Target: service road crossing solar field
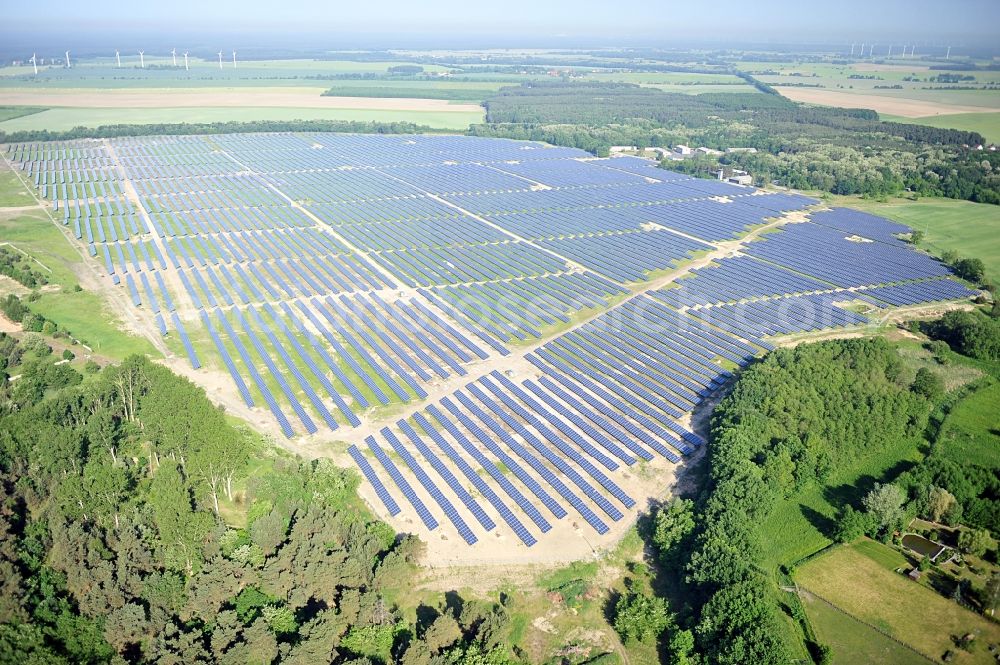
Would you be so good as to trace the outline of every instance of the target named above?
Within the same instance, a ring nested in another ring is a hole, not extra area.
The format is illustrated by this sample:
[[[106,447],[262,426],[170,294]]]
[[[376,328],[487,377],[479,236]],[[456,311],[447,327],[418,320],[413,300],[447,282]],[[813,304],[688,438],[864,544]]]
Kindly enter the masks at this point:
[[[772,337],[868,324],[892,308],[966,299],[976,295],[941,264],[898,238],[908,228],[856,210],[826,208],[816,199],[687,177],[632,157],[598,159],[578,150],[510,140],[430,135],[243,134],[125,138],[8,145],[4,156],[52,207],[54,217],[101,272],[109,293],[130,304],[195,382],[224,376],[229,409],[297,447],[328,455],[360,471],[362,496],[390,523],[427,541],[429,564],[574,559],[613,544],[652,497],[662,496],[680,462],[705,444],[691,428],[691,414],[741,366],[772,347]]]

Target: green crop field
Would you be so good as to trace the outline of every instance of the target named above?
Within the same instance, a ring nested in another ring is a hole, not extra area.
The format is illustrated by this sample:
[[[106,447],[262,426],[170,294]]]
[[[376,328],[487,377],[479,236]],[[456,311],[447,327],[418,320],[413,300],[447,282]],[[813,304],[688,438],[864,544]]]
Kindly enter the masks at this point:
[[[45,108],[39,107],[13,106],[0,106],[0,122],[40,112],[45,110]]]
[[[887,217],[925,232],[925,237],[921,246],[937,254],[947,250],[957,251],[961,256],[979,258],[985,261],[989,278],[995,281],[1000,279],[1000,207],[991,205],[939,198],[925,198],[915,201],[907,199],[896,199],[886,202],[871,201],[848,197],[833,197],[832,201],[839,205],[847,205]]]
[[[831,646],[833,658],[832,665],[855,665],[859,663],[869,663],[875,665],[927,665],[927,660],[913,651],[888,638],[880,633],[812,596],[807,595],[801,600],[820,643]]]
[[[251,107],[233,108],[225,107],[163,109],[145,108],[63,108],[51,109],[0,123],[0,131],[42,130],[61,131],[80,126],[92,127],[113,124],[196,123],[267,120],[324,120],[410,122],[442,130],[464,130],[471,124],[482,122],[483,113],[460,110],[454,111],[393,110]]]
[[[985,113],[969,113],[909,118],[900,116],[886,115],[880,116],[884,120],[912,124],[926,125],[934,127],[979,132],[987,141],[1000,143],[1000,112],[989,112]]]
[[[116,84],[131,81],[182,80],[194,77],[210,76],[217,79],[268,77],[272,78],[348,74],[387,74],[390,67],[417,64],[401,61],[397,62],[383,61],[373,62],[338,60],[292,59],[260,60],[238,60],[237,69],[232,68],[231,52],[223,51],[223,68],[219,68],[215,57],[197,58],[192,55],[189,59],[189,70],[182,67],[182,56],[178,56],[178,67],[174,68],[170,53],[155,54],[148,52],[144,56],[145,68],[140,68],[138,53],[121,53],[122,67],[118,68],[113,57],[78,61],[71,70],[60,67],[40,68],[36,77],[30,67],[0,67],[0,79],[37,82],[47,84],[75,86],[80,80],[95,79],[114,79]],[[447,67],[436,65],[420,65],[426,73],[441,73],[449,71]]]
[[[889,550],[886,546],[862,541],[858,544],[840,546],[800,566],[795,573],[795,580],[807,590],[818,594],[838,607],[867,623],[875,626],[932,658],[939,658],[945,651],[954,650],[954,661],[957,665],[995,662],[985,645],[1000,641],[1000,625],[995,624],[931,590],[887,569],[884,562],[872,557],[872,547]],[[954,648],[953,637],[976,632],[978,638],[969,652]]]

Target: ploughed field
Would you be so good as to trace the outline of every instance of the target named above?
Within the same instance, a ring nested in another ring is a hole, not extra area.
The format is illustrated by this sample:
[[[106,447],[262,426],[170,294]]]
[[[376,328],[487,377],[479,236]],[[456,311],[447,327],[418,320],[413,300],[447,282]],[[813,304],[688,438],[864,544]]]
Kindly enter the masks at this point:
[[[691,429],[691,413],[777,335],[870,324],[891,308],[972,297],[976,293],[949,276],[947,268],[899,238],[909,228],[863,212],[823,208],[816,199],[685,177],[636,158],[595,159],[582,151],[508,140],[426,135],[245,134],[127,138],[9,145],[5,156],[50,206],[55,220],[103,272],[108,292],[134,310],[189,366],[186,372],[195,381],[226,376],[229,410],[298,442],[338,442],[317,452],[357,466],[366,479],[362,495],[397,528],[428,535],[435,555],[447,560],[530,560],[539,550],[571,558],[616,539],[682,460],[704,443]]]

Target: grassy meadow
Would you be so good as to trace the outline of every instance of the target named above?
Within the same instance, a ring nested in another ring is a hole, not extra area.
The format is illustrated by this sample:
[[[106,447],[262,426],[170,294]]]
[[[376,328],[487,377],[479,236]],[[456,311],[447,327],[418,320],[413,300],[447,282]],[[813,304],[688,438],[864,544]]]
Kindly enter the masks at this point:
[[[927,665],[926,658],[903,646],[861,622],[847,615],[814,596],[809,595],[802,598],[802,602],[817,637],[822,643],[830,646],[832,650],[832,665],[855,665],[859,663],[867,663],[873,665]]]
[[[888,547],[866,540],[854,544],[839,546],[799,567],[794,576],[797,583],[866,623],[872,625],[931,658],[940,658],[946,651],[953,650],[955,665],[995,662],[986,648],[987,643],[1000,642],[1000,626],[894,571],[896,566],[905,567],[909,565],[904,557]],[[970,651],[956,648],[952,639],[972,632],[978,636]],[[857,634],[867,635],[871,628],[856,625],[851,641],[857,642]],[[848,654],[844,654],[844,662],[850,662]]]

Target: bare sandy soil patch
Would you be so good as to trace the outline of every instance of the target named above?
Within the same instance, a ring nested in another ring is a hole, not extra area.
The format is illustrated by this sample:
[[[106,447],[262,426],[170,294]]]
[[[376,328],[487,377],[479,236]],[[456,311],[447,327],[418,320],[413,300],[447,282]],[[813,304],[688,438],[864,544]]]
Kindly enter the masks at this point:
[[[843,91],[811,88],[784,87],[776,86],[777,90],[784,96],[794,101],[845,108],[869,108],[881,113],[911,118],[966,113],[980,113],[991,109],[987,107],[948,104],[887,95],[856,93]]]
[[[410,98],[339,97],[321,96],[322,88],[297,88],[290,90],[271,88],[249,89],[231,88],[206,91],[194,89],[175,89],[161,91],[57,89],[28,91],[12,90],[0,93],[0,104],[14,106],[68,107],[79,108],[152,108],[249,107],[348,109],[426,111],[480,112],[481,107],[475,104],[453,104],[446,100]]]

